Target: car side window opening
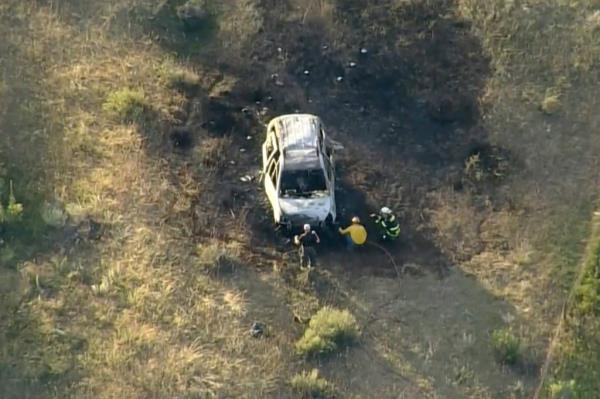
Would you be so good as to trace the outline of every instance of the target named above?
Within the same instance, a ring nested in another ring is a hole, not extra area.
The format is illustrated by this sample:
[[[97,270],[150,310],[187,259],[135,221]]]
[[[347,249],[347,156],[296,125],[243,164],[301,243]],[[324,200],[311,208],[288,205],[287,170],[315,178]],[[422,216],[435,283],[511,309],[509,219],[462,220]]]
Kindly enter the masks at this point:
[[[293,196],[309,196],[316,192],[328,190],[323,170],[319,169],[310,169],[308,170],[284,170],[281,175],[280,188],[280,192],[282,195]]]

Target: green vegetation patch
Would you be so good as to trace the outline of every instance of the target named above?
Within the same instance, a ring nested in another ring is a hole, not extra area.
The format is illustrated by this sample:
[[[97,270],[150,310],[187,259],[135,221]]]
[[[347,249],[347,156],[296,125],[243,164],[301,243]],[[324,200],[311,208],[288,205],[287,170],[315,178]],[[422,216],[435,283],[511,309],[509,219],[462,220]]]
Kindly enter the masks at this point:
[[[290,383],[293,390],[302,398],[311,399],[315,399],[319,398],[323,399],[332,398],[335,396],[336,389],[334,385],[325,379],[319,376],[318,369],[314,369],[309,372],[302,372],[295,375],[291,378]]]
[[[575,394],[576,390],[576,384],[574,380],[567,381],[555,381],[549,385],[549,399],[574,399],[576,398]]]
[[[521,358],[521,340],[508,328],[504,328],[502,329],[494,330],[492,333],[492,346],[497,357],[500,362],[510,365],[516,364]]]
[[[583,269],[583,274],[581,282],[575,289],[575,293],[566,320],[565,332],[559,346],[558,360],[555,369],[556,382],[548,385],[548,393],[551,398],[587,398],[595,397],[600,390],[600,326],[600,218],[596,212],[596,217],[593,223],[593,228],[582,265]]]
[[[142,117],[147,107],[147,103],[144,91],[136,89],[125,88],[113,92],[108,95],[103,107],[105,111],[125,121],[135,121]]]
[[[596,226],[589,243],[583,266],[584,270],[584,274],[580,286],[576,288],[575,297],[575,304],[574,311],[582,318],[593,316],[597,317],[600,316],[600,227]]]
[[[312,318],[303,336],[296,344],[296,350],[299,354],[311,356],[328,354],[339,350],[356,342],[360,335],[358,324],[354,316],[348,310],[341,310],[326,306],[319,310]]]
[[[0,224],[9,223],[13,223],[19,221],[23,212],[23,205],[17,201],[14,194],[13,183],[14,182],[10,181],[9,186],[10,186],[9,190],[8,199],[6,206],[4,207],[0,201]]]

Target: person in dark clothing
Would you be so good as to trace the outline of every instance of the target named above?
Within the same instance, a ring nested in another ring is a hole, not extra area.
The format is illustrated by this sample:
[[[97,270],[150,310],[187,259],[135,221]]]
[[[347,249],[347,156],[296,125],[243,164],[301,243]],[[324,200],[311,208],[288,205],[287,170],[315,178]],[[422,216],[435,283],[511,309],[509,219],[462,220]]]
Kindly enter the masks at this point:
[[[303,233],[294,237],[294,243],[299,246],[299,250],[300,264],[301,268],[308,267],[306,268],[311,268],[316,266],[316,245],[320,244],[320,238],[316,232],[312,230],[310,224],[305,224]]]

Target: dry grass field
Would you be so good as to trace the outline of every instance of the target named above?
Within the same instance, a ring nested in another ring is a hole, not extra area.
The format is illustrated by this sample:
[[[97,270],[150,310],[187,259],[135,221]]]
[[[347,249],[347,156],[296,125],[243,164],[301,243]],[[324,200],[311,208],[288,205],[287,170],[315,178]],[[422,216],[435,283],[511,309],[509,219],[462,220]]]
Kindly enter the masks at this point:
[[[597,201],[600,190],[600,3],[594,0],[189,0],[1,0],[0,11],[0,398],[530,398],[541,384],[541,398],[593,398],[598,391],[599,309]],[[331,136],[345,145],[338,162],[339,206],[344,222],[354,213],[363,217],[384,204],[397,210],[403,230],[400,242],[389,247],[395,266],[375,246],[351,255],[332,236],[319,251],[319,268],[310,274],[298,269],[293,249],[273,233],[268,208],[258,181],[242,182],[240,176],[257,176],[264,123],[275,115],[297,111],[320,114]],[[181,11],[190,6],[203,12],[183,24]],[[255,321],[265,328],[260,338],[249,332]]]

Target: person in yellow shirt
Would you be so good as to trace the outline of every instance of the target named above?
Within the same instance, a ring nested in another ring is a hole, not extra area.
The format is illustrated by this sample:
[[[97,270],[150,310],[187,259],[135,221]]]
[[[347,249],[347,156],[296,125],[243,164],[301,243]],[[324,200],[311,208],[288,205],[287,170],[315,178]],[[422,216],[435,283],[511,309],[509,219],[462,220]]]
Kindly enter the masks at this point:
[[[352,219],[352,224],[345,229],[339,228],[339,233],[345,236],[347,244],[349,249],[352,249],[358,246],[362,246],[366,242],[367,236],[367,232],[364,226],[360,223],[360,219],[355,216]]]

